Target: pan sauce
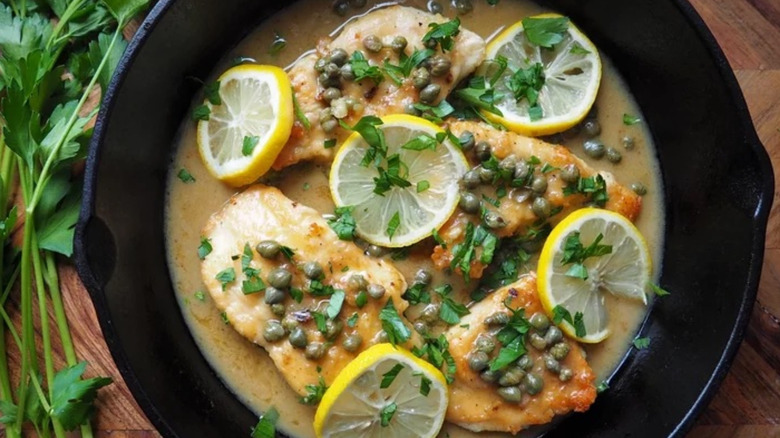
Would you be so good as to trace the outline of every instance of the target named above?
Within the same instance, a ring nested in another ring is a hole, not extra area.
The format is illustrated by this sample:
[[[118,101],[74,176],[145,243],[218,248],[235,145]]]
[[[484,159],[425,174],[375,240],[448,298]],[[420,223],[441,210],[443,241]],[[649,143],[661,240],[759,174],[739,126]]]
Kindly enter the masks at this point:
[[[201,229],[209,217],[237,190],[221,183],[210,175],[200,160],[195,139],[195,124],[188,119],[183,122],[169,173],[167,196],[166,227],[168,261],[178,300],[192,334],[207,359],[226,384],[249,408],[259,413],[273,405],[281,413],[279,428],[294,436],[313,436],[312,424],[315,408],[299,404],[295,393],[287,385],[263,350],[242,337],[222,321],[219,311],[211,303],[200,278],[200,262],[197,257]],[[625,126],[622,122],[623,113],[642,115],[610,63],[602,53],[603,76],[596,104],[603,142],[621,150],[624,160],[619,164],[589,159],[582,151],[583,135],[567,140],[563,143],[595,168],[611,171],[622,184],[641,182],[649,189],[643,200],[643,210],[636,224],[646,238],[655,261],[656,275],[660,270],[660,256],[663,245],[663,227],[662,186],[651,138],[643,124]],[[332,12],[330,1],[305,0],[296,3],[267,20],[227,55],[214,70],[214,77],[225,70],[235,56],[248,56],[261,63],[285,66],[315,46],[317,39],[336,30],[346,20]],[[586,347],[589,362],[600,380],[609,376],[630,345],[646,311],[643,304],[617,299],[607,293],[607,305],[610,312],[612,335],[600,344]],[[309,164],[302,164],[285,170],[270,182],[280,188],[288,197],[325,213],[333,212],[327,180],[328,167]],[[501,0],[497,6],[488,6],[486,1],[474,0],[474,11],[461,17],[462,25],[487,39],[524,17],[545,11],[534,4],[523,1]],[[413,255],[395,264],[410,280],[420,266],[431,267],[427,255]],[[499,433],[472,433],[446,422],[440,436],[463,437],[507,436]],[[276,31],[287,40],[286,46],[278,55],[269,55],[269,49]],[[456,275],[448,276],[437,272],[434,283],[447,281],[457,290],[462,284]],[[180,168],[188,169],[197,182],[184,184],[176,176]],[[625,134],[635,138],[635,148],[624,150],[620,142]],[[414,0],[399,3],[425,9],[426,1]],[[445,4],[443,14],[450,17],[457,16],[453,8]],[[365,13],[369,7],[358,10],[350,9],[350,13]],[[200,301],[198,291],[203,291],[204,300]]]

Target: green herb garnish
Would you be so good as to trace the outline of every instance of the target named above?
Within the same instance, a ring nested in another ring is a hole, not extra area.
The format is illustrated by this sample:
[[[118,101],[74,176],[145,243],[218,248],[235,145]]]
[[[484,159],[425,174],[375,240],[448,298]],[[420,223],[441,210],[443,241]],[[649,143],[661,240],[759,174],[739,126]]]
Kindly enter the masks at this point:
[[[569,21],[568,17],[556,17],[554,18],[526,18],[522,20],[523,30],[528,41],[536,45],[546,48],[551,48],[562,41],[565,35],[568,31]]]
[[[564,246],[564,252],[561,261],[561,265],[573,264],[565,274],[567,276],[577,278],[584,280],[588,280],[588,270],[584,265],[584,261],[589,258],[603,256],[612,252],[612,245],[601,245],[600,243],[603,238],[603,234],[599,233],[592,243],[585,248],[580,240],[580,233],[576,231],[567,236]]]
[[[251,433],[251,438],[276,438],[276,428],[275,426],[280,416],[277,410],[272,406],[261,416],[258,422],[253,429]]]
[[[319,380],[317,384],[311,384],[304,386],[307,393],[305,396],[299,398],[299,403],[307,405],[315,405],[319,403],[328,387],[325,382],[322,376],[319,376]]]
[[[334,220],[327,220],[328,224],[338,236],[340,240],[352,241],[355,238],[356,222],[351,213],[353,209],[352,205],[343,207],[336,207],[334,214],[338,217]]]
[[[393,382],[397,376],[404,367],[404,365],[400,363],[395,364],[390,370],[384,373],[380,384],[380,388],[385,389],[391,386]]]
[[[196,180],[186,168],[182,167],[177,174],[177,176],[182,182],[186,184],[189,183],[194,183]]]
[[[575,328],[575,333],[577,337],[584,337],[587,333],[585,328],[583,319],[584,315],[580,312],[575,313],[573,318],[571,314],[565,307],[558,305],[553,308],[553,321],[555,324],[559,324],[563,321],[567,322]]]
[[[424,44],[432,41],[441,47],[442,52],[453,50],[454,42],[453,38],[459,34],[460,30],[460,21],[458,17],[450,21],[442,23],[431,23],[427,26],[431,29],[424,35],[422,41]]]
[[[386,304],[382,309],[379,316],[383,328],[386,333],[391,344],[396,345],[400,343],[405,343],[411,336],[411,331],[403,322],[394,306],[392,298],[389,298]]]
[[[242,144],[242,156],[251,156],[255,148],[259,141],[259,136],[244,136]]]

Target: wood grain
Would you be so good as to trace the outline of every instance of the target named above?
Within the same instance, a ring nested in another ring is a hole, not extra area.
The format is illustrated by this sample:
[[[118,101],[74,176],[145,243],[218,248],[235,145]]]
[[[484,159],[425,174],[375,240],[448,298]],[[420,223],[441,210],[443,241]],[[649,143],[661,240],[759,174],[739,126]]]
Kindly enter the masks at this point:
[[[780,313],[780,201],[780,78],[780,0],[690,0],[721,44],[742,88],[759,136],[771,156],[775,172],[776,192],[767,233],[765,256],[757,300],[746,335],[730,371],[717,394],[697,421],[688,437],[693,438],[780,438]],[[71,324],[74,340],[79,357],[90,362],[89,375],[110,375],[116,382],[101,391],[94,425],[100,437],[125,438],[145,438],[159,436],[134,401],[109,354],[88,295],[71,266],[62,263],[60,271],[66,310]]]

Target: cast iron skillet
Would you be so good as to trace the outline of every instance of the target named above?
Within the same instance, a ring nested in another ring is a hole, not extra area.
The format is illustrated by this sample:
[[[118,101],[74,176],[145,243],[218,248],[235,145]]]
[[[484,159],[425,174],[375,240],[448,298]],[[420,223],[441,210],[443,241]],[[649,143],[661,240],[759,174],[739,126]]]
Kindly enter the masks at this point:
[[[763,255],[765,227],[773,193],[773,179],[770,162],[756,135],[740,90],[720,49],[691,6],[682,0],[560,0],[543,2],[570,17],[618,67],[642,109],[657,145],[665,187],[667,216],[662,285],[674,293],[656,303],[642,333],[653,338],[649,349],[629,352],[607,390],[586,414],[569,416],[549,433],[549,437],[682,436],[723,378],[739,344],[755,298]],[[176,302],[166,264],[163,231],[164,189],[174,136],[198,85],[187,76],[206,77],[220,57],[259,22],[280,8],[284,2],[253,0],[162,0],[155,6],[131,43],[110,86],[96,126],[88,160],[83,205],[76,235],[76,259],[79,272],[91,295],[112,354],[137,401],[165,437],[246,437],[257,418],[227,390],[202,356],[189,333]]]

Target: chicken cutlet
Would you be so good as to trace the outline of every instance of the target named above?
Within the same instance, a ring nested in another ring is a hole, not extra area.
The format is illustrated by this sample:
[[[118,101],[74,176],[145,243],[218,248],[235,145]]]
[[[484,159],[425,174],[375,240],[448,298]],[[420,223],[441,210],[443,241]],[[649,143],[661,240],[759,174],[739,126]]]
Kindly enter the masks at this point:
[[[485,58],[485,41],[478,35],[461,27],[453,40],[453,47],[445,52],[439,48],[427,50],[422,40],[430,29],[428,24],[448,22],[448,18],[414,8],[395,5],[374,10],[348,23],[334,40],[324,36],[317,44],[316,53],[305,56],[296,62],[288,72],[299,108],[311,125],[307,128],[300,119],[295,122],[290,138],[272,166],[277,170],[301,161],[310,160],[327,163],[333,159],[335,148],[326,147],[326,140],[335,140],[338,145],[352,132],[339,126],[337,119],[353,126],[363,115],[381,116],[405,112],[407,106],[420,101],[421,90],[415,87],[413,78],[415,63],[437,63],[440,75],[431,74],[428,81],[440,88],[437,97],[428,103],[434,105],[449,94],[459,81],[475,70]],[[409,67],[407,73],[388,73],[387,64],[402,66],[405,59]],[[396,37],[404,37],[406,44],[401,52],[393,48]],[[377,81],[369,77],[361,78],[357,74],[362,74],[368,69],[375,70]],[[371,43],[364,43],[367,37],[373,37],[372,42],[380,50],[372,51],[367,48]],[[320,59],[330,59],[327,64]],[[364,61],[355,61],[355,56]]]
[[[301,395],[305,394],[307,385],[318,384],[320,374],[329,385],[341,369],[361,351],[378,342],[386,342],[379,313],[391,301],[404,324],[403,312],[409,305],[401,296],[407,285],[405,279],[389,262],[368,257],[353,242],[340,240],[317,211],[288,199],[276,188],[257,184],[232,197],[208,222],[201,233],[213,249],[202,261],[201,276],[217,307],[238,333],[264,348],[290,386]],[[377,287],[383,288],[382,294],[377,293]]]
[[[461,323],[444,332],[457,368],[455,379],[450,388],[450,400],[446,416],[447,420],[473,431],[499,431],[515,433],[530,426],[548,423],[556,416],[574,411],[585,412],[596,399],[595,375],[586,361],[584,353],[577,343],[562,336],[560,330],[552,325],[541,330],[531,328],[529,334],[533,333],[549,342],[542,351],[526,342],[527,354],[500,372],[492,372],[483,364],[473,364],[473,355],[483,352],[494,358],[502,346],[496,339],[496,333],[504,326],[494,321],[506,321],[514,311],[522,309],[525,318],[544,313],[536,288],[536,274],[527,274],[512,284],[502,288],[470,307],[470,314],[462,318]],[[552,369],[545,363],[553,354],[556,363]],[[506,392],[503,397],[498,391]]]
[[[564,147],[507,131],[500,131],[482,122],[468,121],[451,121],[448,128],[457,136],[471,131],[476,142],[485,141],[490,144],[494,158],[480,164],[475,170],[479,175],[484,168],[490,168],[488,173],[493,180],[474,189],[474,193],[483,199],[480,214],[469,214],[461,208],[456,211],[438,232],[443,243],[434,248],[432,259],[438,269],[453,268],[462,272],[464,267],[468,267],[470,278],[480,278],[487,264],[480,259],[482,248],[477,248],[472,258],[464,262],[455,260],[459,267],[451,266],[454,258],[453,249],[467,239],[468,230],[478,226],[481,216],[491,215],[494,223],[487,226],[500,238],[514,236],[520,238],[527,236],[545,237],[541,232],[556,224],[575,209],[594,204],[619,213],[631,220],[635,220],[641,210],[641,197],[628,188],[618,183],[609,172],[595,170]],[[470,153],[467,158],[475,165],[479,161]],[[537,197],[543,200],[541,206],[533,206]],[[500,180],[503,171],[505,178]]]

